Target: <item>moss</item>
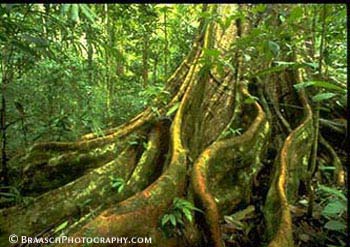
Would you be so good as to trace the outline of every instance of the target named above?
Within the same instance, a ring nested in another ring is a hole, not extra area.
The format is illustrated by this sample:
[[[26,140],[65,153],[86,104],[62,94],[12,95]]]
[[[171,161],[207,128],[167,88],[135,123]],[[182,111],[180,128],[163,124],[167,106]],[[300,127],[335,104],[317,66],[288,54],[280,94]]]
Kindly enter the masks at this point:
[[[276,168],[274,178],[267,196],[265,208],[265,216],[267,220],[268,233],[271,239],[269,247],[281,246],[294,247],[292,232],[292,221],[289,206],[289,202],[295,199],[298,191],[300,179],[303,179],[307,173],[307,167],[305,165],[310,153],[313,139],[310,129],[312,128],[312,113],[306,100],[304,98],[303,102],[305,109],[305,115],[304,120],[296,129],[291,132],[284,142],[279,158],[275,163]],[[279,212],[276,220],[275,212]],[[304,95],[300,97],[306,97]]]
[[[112,202],[116,198],[107,194],[111,193],[108,175],[118,173],[122,176],[127,175],[127,171],[131,172],[135,163],[136,154],[132,149],[128,148],[122,154],[119,158],[78,179],[71,183],[52,191],[37,198],[29,208],[25,208],[18,206],[4,210],[0,212],[0,222],[2,233],[0,236],[0,241],[7,241],[2,238],[8,238],[6,234],[15,233],[19,235],[25,235],[30,236],[37,232],[40,232],[46,228],[48,223],[61,221],[68,217],[77,216],[81,213],[81,206],[88,198],[93,198],[89,206],[93,208]]]

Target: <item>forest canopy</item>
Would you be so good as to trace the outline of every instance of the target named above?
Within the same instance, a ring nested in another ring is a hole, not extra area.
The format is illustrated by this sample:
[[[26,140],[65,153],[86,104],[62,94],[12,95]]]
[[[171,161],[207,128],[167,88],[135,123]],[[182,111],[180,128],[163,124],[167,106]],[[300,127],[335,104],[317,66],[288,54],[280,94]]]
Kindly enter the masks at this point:
[[[91,4],[0,4],[1,106],[0,110],[1,152],[0,179],[0,246],[9,246],[8,238],[11,233],[35,237],[80,236],[149,236],[153,244],[128,244],[124,246],[326,246],[345,246],[347,209],[346,147],[347,129],[347,37],[346,4]]]

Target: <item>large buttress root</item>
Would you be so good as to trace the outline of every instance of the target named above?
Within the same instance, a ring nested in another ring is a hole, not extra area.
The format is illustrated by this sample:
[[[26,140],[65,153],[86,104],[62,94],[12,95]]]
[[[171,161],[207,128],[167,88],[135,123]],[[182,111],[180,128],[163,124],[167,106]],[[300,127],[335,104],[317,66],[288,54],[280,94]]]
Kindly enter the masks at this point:
[[[186,78],[189,71],[190,66],[198,56],[202,34],[197,37],[193,48],[182,63],[169,79],[165,90],[171,95],[166,105],[157,98],[153,101],[159,106],[158,112],[154,112],[150,106],[128,122],[118,127],[106,131],[102,137],[92,134],[85,135],[79,142],[59,142],[39,143],[34,145],[26,156],[12,161],[14,170],[10,173],[15,175],[14,178],[21,174],[20,180],[23,181],[20,186],[22,193],[31,195],[45,192],[49,190],[57,188],[88,172],[93,169],[103,165],[112,160],[133,137],[129,134],[140,135],[148,129],[150,125],[154,125],[158,120],[158,116],[165,116],[168,111],[177,103],[181,101],[189,82]]]
[[[308,167],[308,162],[313,141],[312,122],[312,112],[306,98],[305,94],[302,90],[299,94],[304,110],[305,117],[301,124],[290,133],[283,144],[282,148],[274,165],[275,171],[269,191],[266,200],[264,211],[267,227],[267,233],[270,240],[269,247],[277,247],[281,246],[292,247],[294,246],[292,231],[292,220],[289,207],[289,203],[295,200],[298,192],[300,181],[301,180],[305,181],[307,179]]]
[[[266,119],[265,114],[258,103],[254,103],[256,115],[252,123],[246,131],[240,136],[216,141],[211,145],[202,153],[194,164],[192,176],[192,183],[195,193],[198,197],[200,206],[205,209],[205,217],[209,239],[209,245],[218,247],[223,246],[222,238],[220,228],[220,220],[219,205],[230,204],[230,207],[234,207],[247,194],[245,190],[249,190],[243,184],[249,186],[258,169],[260,162],[260,158],[265,148],[269,130],[269,125]],[[222,199],[219,195],[215,196],[210,188],[210,180],[217,180],[213,182],[222,184],[222,180],[218,177],[227,178],[227,173],[233,173],[237,172],[237,165],[233,161],[239,157],[249,160],[250,165],[244,168],[247,176],[245,177],[246,181],[241,181],[238,185],[245,188],[239,189],[238,186],[225,190],[226,193],[221,193]],[[214,170],[220,173],[211,174],[210,170],[211,166],[222,166]],[[255,149],[254,157],[249,157],[250,150]],[[226,162],[231,160],[229,164],[230,165],[216,161],[224,159]],[[235,189],[234,193],[228,192]],[[254,168],[254,172],[249,172],[253,170]]]
[[[161,176],[147,188],[113,207],[104,211],[75,234],[75,236],[86,236],[86,234],[93,236],[148,236],[152,238],[153,245],[158,246],[162,246],[162,241],[166,240],[158,228],[160,219],[162,215],[171,204],[174,197],[181,196],[184,191],[186,183],[187,159],[187,155],[182,143],[182,123],[183,113],[194,84],[193,75],[198,72],[196,61],[192,65],[184,83],[188,86],[172,124],[170,136],[171,140],[171,158],[169,164]]]
[[[154,175],[162,168],[157,167],[157,161],[159,160],[161,148],[160,143],[162,128],[158,125],[149,133],[149,140],[146,149],[137,162],[137,148],[132,146],[125,149],[118,158],[95,170],[67,185],[42,195],[35,200],[35,202],[27,207],[16,206],[6,210],[1,211],[0,218],[0,222],[2,226],[2,231],[15,233],[30,236],[35,233],[41,232],[47,228],[53,227],[58,224],[73,217],[78,218],[82,218],[92,210],[99,208],[102,209],[111,203],[115,203],[124,199],[143,189],[149,183],[154,180]],[[121,178],[126,181],[125,188],[119,195],[112,187],[111,177]],[[146,169],[147,171],[141,179],[139,173]]]
[[[94,208],[106,202],[107,195],[112,193],[111,189],[109,176],[112,174],[121,177],[127,177],[131,173],[136,162],[136,151],[132,148],[126,148],[118,158],[78,179],[71,183],[57,189],[44,194],[39,197],[31,204],[27,206],[17,206],[7,209],[0,210],[0,224],[2,233],[6,233],[10,234],[14,232],[19,235],[24,235],[31,236],[36,233],[43,231],[47,226],[58,224],[66,219],[70,217],[78,216],[90,207]],[[6,234],[1,234],[0,243],[4,243],[8,240]]]
[[[239,60],[239,51],[232,56],[232,42],[243,33],[238,24],[233,21],[225,31],[214,21],[205,19],[202,34],[198,36],[190,53],[167,82],[165,89],[169,99],[156,98],[150,107],[123,125],[105,131],[103,135],[87,134],[76,142],[59,143],[55,142],[36,144],[19,163],[18,169],[25,163],[23,191],[30,195],[42,194],[26,207],[17,206],[0,211],[0,244],[6,244],[9,233],[31,236],[55,236],[62,233],[69,236],[104,237],[120,237],[143,236],[152,238],[152,246],[209,246],[224,247],[220,226],[223,215],[231,214],[255,200],[253,186],[257,174],[262,168],[262,160],[268,145],[279,152],[274,162],[273,177],[265,202],[264,211],[269,247],[285,246],[293,247],[292,218],[289,207],[298,196],[300,183],[308,180],[308,162],[313,138],[311,110],[303,91],[292,93],[294,79],[284,83],[289,77],[283,73],[272,73],[281,82],[268,84],[270,90],[263,93],[263,87],[259,87],[261,94],[266,94],[266,99],[254,100],[246,88],[243,59],[224,67],[222,74],[214,59],[208,64],[210,49],[218,50],[223,61],[228,57]],[[205,213],[195,213],[195,222],[185,221],[185,230],[193,231],[189,234],[178,231],[169,238],[164,234],[161,222],[164,214],[169,214],[175,197],[187,198]],[[285,111],[284,102],[303,106],[305,114],[296,114]],[[225,15],[237,10],[237,6],[220,5],[212,8],[212,15],[216,11]],[[119,191],[111,186],[116,177],[123,180],[123,189]],[[69,221],[68,227],[61,232],[54,232],[64,221]],[[68,170],[72,171],[63,180],[58,176]],[[269,134],[276,129],[276,138]],[[271,102],[273,112],[268,111]],[[260,174],[265,174],[265,168]],[[55,183],[49,183],[53,178]]]

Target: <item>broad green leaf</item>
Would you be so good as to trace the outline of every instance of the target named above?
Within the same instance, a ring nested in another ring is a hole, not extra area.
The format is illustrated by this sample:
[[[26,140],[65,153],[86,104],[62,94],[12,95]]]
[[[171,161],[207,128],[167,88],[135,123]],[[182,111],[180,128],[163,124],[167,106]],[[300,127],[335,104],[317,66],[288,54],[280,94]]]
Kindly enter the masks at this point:
[[[64,227],[65,229],[68,224],[68,221],[66,221],[64,222],[57,227],[54,231],[56,233],[64,229]]]
[[[85,17],[91,22],[94,22],[96,16],[95,15],[92,11],[88,6],[87,4],[80,4],[80,8]]]
[[[121,182],[119,181],[116,182],[115,181],[112,185],[113,188],[117,188],[124,183]]]
[[[336,200],[335,200],[326,205],[322,212],[322,215],[326,217],[330,217],[334,216],[334,217],[342,213],[346,210],[346,205],[340,201]]]
[[[346,202],[347,200],[347,199],[343,193],[341,191],[334,188],[333,188],[326,186],[320,184],[319,186],[318,184],[318,189],[329,194],[329,195],[333,195],[336,196]]]
[[[318,102],[332,98],[338,94],[332,93],[321,93],[319,94],[318,94],[312,97],[312,99],[314,102]]]
[[[129,141],[128,144],[133,145],[138,145],[138,142],[136,141]]]
[[[181,224],[182,225],[184,225],[184,223],[182,219],[181,218],[177,218],[177,222]]]
[[[345,231],[346,227],[346,224],[344,222],[333,220],[328,221],[325,225],[325,228],[330,230],[339,231]]]
[[[169,216],[171,224],[175,227],[176,225],[176,219],[174,215],[170,214]]]
[[[125,183],[124,179],[119,177],[116,178],[112,176],[110,176],[110,178],[112,181],[112,188],[117,189],[118,194],[119,193],[124,189]]]
[[[346,93],[346,90],[340,87],[329,82],[323,81],[314,81],[314,86],[323,88],[328,89],[332,89],[340,91]]]
[[[117,192],[120,193],[124,188],[125,183],[124,185],[124,183],[122,184],[118,187]]]
[[[192,207],[194,208],[190,208],[193,210],[204,214],[204,211],[196,207]]]
[[[73,22],[78,22],[79,20],[79,5],[77,4],[72,4],[71,11],[71,15],[70,17]]]
[[[284,23],[286,19],[286,17],[282,14],[278,16],[280,17],[279,18],[282,23]]]
[[[161,225],[164,226],[165,226],[165,225],[170,219],[168,214],[165,214],[162,218]]]
[[[308,87],[314,85],[314,82],[310,81],[306,82],[303,82],[293,85],[294,88],[298,90],[300,90],[300,89]]]
[[[320,168],[318,169],[326,171],[329,170],[333,170],[337,169],[333,166],[322,166],[324,165],[318,167]]]
[[[166,116],[170,116],[179,108],[180,102],[175,103],[168,111],[167,110]]]
[[[192,222],[192,215],[191,211],[187,208],[183,208],[182,210],[185,216],[188,220],[190,222]]]
[[[295,85],[294,84],[294,88],[298,89],[305,88],[311,86],[323,88],[328,89],[332,89],[346,93],[344,92],[346,91],[342,88],[329,82],[323,81],[308,81],[306,82],[299,83]]]
[[[304,199],[303,199],[299,201],[300,204],[306,207],[306,206],[310,205],[309,204],[308,200]]]

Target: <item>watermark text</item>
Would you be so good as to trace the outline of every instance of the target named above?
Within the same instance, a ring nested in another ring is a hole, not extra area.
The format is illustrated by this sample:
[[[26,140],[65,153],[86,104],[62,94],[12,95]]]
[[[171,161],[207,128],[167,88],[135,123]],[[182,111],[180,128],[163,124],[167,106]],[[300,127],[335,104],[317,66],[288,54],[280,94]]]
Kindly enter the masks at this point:
[[[11,234],[9,237],[9,242],[13,244],[17,243],[24,244],[81,244],[79,243],[86,244],[143,244],[152,244],[152,237],[104,237],[100,236],[94,237],[70,237],[66,236],[52,237],[38,237],[22,236],[18,236],[15,234]]]

